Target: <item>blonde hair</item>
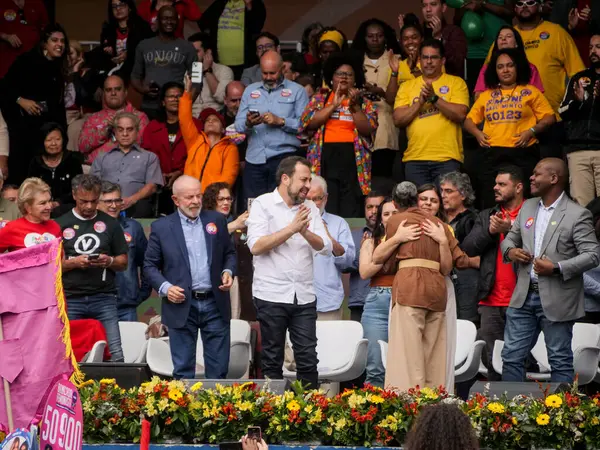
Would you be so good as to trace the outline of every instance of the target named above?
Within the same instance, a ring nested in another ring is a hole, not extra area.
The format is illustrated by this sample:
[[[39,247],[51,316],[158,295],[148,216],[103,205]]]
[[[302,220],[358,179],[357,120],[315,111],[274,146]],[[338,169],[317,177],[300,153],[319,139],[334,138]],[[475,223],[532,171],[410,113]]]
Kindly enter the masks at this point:
[[[126,118],[132,120],[137,131],[139,131],[140,127],[140,120],[138,116],[133,113],[125,111],[121,111],[116,114],[113,120],[112,124],[113,128],[117,128],[118,121],[124,118]]]
[[[21,185],[18,190],[17,205],[21,213],[21,214],[25,215],[27,212],[25,208],[26,205],[31,205],[35,196],[40,193],[44,193],[47,192],[51,194],[51,190],[48,184],[47,184],[41,179],[36,177],[32,177],[26,179]]]
[[[76,40],[70,40],[69,43],[69,47],[74,49],[77,53],[79,57],[80,56],[83,54],[83,50],[82,46],[80,42]]]

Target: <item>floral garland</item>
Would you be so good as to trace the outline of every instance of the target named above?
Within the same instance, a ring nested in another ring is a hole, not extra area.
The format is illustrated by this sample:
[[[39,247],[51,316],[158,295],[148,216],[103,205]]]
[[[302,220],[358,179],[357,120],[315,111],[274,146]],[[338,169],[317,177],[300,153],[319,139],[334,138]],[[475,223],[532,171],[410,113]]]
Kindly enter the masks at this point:
[[[203,389],[201,381],[188,388],[181,381],[167,381],[156,378],[128,390],[120,388],[113,379],[86,382],[80,387],[84,413],[84,440],[88,443],[120,441],[139,443],[142,417],[151,422],[151,438],[153,442],[163,442],[174,438],[187,443],[215,443],[236,440],[245,434],[248,426],[261,426],[266,440],[270,443],[318,441],[326,445],[359,446],[397,446],[402,443],[422,408],[437,403],[455,403],[469,416],[483,448],[506,449],[531,448],[570,448],[579,443],[586,443],[594,448],[600,440],[600,396],[586,397],[578,393],[576,384],[570,392],[548,395],[547,390],[540,399],[525,396],[493,398],[478,393],[465,402],[451,395],[443,388],[415,388],[403,393],[367,385],[363,389],[347,390],[330,399],[321,391],[305,391],[295,382],[292,390],[276,396],[267,389],[261,390],[252,382],[227,386],[217,385],[215,389]]]

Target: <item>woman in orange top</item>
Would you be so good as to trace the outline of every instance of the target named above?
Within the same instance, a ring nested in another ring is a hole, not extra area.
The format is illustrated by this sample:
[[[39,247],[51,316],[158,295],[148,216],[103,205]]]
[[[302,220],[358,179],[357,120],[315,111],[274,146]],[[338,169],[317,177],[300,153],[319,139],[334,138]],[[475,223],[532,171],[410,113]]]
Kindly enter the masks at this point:
[[[239,172],[239,155],[237,146],[225,134],[225,124],[224,119],[218,112],[211,108],[206,109],[201,113],[200,118],[204,124],[204,131],[198,131],[193,121],[192,114],[192,84],[190,78],[186,74],[184,95],[180,98],[179,119],[181,132],[188,151],[188,154],[184,169],[184,174],[199,179],[203,190],[208,185],[218,182],[224,182],[233,187]]]

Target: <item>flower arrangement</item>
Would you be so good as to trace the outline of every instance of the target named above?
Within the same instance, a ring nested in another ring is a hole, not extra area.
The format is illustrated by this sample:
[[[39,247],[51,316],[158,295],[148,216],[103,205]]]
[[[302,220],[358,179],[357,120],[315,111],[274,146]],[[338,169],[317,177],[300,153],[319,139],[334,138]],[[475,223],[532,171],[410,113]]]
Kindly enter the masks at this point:
[[[292,390],[276,396],[267,388],[261,390],[252,382],[227,386],[217,385],[215,389],[204,389],[201,381],[189,387],[178,381],[164,381],[156,377],[139,387],[124,391],[111,379],[85,382],[80,388],[84,413],[84,440],[88,443],[116,441],[139,442],[141,430],[140,421],[144,417],[151,422],[151,438],[153,442],[164,442],[174,438],[187,443],[214,443],[239,440],[246,432],[248,426],[261,426],[266,441],[270,443],[294,442],[349,446],[400,446],[423,407],[442,402],[456,403],[470,418],[483,448],[505,449],[570,448],[585,443],[594,449],[600,441],[600,395],[588,398],[578,393],[576,384],[570,392],[552,394],[546,391],[540,399],[525,396],[493,398],[479,393],[465,402],[451,395],[443,388],[415,388],[405,392],[386,390],[367,385],[361,389],[347,390],[330,399],[321,391],[304,391],[299,383],[293,383]]]

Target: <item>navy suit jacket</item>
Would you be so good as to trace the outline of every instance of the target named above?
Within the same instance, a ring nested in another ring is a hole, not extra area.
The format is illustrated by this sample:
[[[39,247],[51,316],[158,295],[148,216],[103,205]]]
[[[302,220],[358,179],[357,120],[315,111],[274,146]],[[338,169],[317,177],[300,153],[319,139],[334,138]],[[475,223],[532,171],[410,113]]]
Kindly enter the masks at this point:
[[[185,326],[190,311],[192,279],[187,249],[179,214],[176,212],[152,223],[151,230],[144,262],[144,273],[157,293],[165,281],[185,289],[185,299],[183,303],[176,304],[169,301],[164,297],[162,303],[162,321],[167,327],[178,328]],[[231,315],[231,309],[229,292],[220,291],[219,287],[222,283],[222,272],[229,269],[234,277],[236,270],[236,254],[227,229],[226,218],[219,212],[201,210],[200,217],[206,242],[212,289],[219,310],[223,318],[229,322]],[[213,234],[208,232],[206,226],[210,224],[215,224],[217,232]]]

